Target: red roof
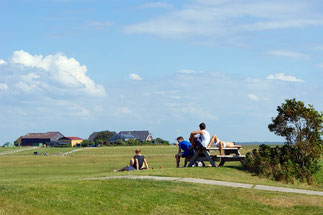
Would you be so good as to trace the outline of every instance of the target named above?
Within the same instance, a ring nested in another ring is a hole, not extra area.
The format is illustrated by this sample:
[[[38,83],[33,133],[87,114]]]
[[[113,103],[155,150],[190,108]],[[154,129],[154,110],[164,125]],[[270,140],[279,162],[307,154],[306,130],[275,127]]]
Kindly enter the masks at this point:
[[[82,138],[76,137],[64,137],[67,138],[71,140],[84,140]]]

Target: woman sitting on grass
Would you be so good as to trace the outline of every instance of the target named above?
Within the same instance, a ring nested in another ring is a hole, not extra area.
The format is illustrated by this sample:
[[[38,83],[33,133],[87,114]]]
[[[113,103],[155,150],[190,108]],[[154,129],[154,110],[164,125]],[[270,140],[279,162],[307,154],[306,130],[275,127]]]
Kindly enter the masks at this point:
[[[217,148],[218,146],[220,153],[221,156],[223,153],[223,148],[239,148],[243,147],[240,145],[236,145],[235,142],[227,142],[219,140],[219,138],[215,135],[213,135],[208,146],[206,147],[209,148],[214,142]]]
[[[141,153],[141,151],[140,149],[136,149],[135,151],[136,155],[132,158],[134,159],[130,159],[130,165],[127,166],[118,170],[118,171],[115,170],[115,172],[128,171],[139,170],[149,169],[148,164],[145,158]]]

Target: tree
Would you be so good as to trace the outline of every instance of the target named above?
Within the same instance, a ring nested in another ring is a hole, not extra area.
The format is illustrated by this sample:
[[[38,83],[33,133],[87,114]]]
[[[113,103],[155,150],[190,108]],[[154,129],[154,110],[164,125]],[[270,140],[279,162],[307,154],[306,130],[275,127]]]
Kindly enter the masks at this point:
[[[113,132],[106,130],[108,131],[104,131],[98,132],[97,136],[94,138],[94,142],[97,144],[102,144],[102,142],[109,142],[110,138],[116,134],[117,133]]]
[[[323,124],[323,114],[316,111],[312,105],[306,107],[303,102],[299,101],[297,102],[295,98],[290,100],[288,98],[282,105],[277,107],[278,115],[272,119],[272,123],[268,125],[269,130],[280,136],[285,137],[287,145],[294,145],[298,151],[297,158],[300,163],[301,167],[305,165],[304,161],[308,159],[312,160],[318,159],[322,153],[323,145],[320,133],[322,132]]]
[[[157,138],[153,141],[157,144],[164,145],[169,145],[169,141],[165,140],[164,140],[161,138]]]
[[[21,135],[17,140],[14,141],[14,145],[17,146],[21,146],[21,137],[22,139]]]
[[[281,160],[282,166],[289,162],[289,166],[292,167],[288,174],[293,174],[297,178],[302,180],[306,179],[308,183],[311,183],[313,174],[318,171],[320,167],[318,161],[323,151],[323,143],[321,138],[321,134],[323,126],[323,114],[316,111],[312,105],[305,106],[303,102],[299,101],[295,99],[287,99],[282,105],[277,107],[278,115],[274,118],[272,118],[272,123],[268,125],[269,130],[274,133],[285,138],[287,146],[283,148],[284,150],[283,156]]]
[[[282,105],[277,107],[278,114],[268,126],[270,131],[286,139],[285,145],[281,147],[280,146],[272,147],[265,145],[260,145],[258,150],[256,149],[246,154],[246,158],[242,162],[243,168],[258,175],[293,183],[296,180],[305,181],[309,184],[313,184],[313,179],[312,175],[320,169],[319,162],[318,162],[323,151],[323,144],[321,139],[323,119],[323,114],[315,110],[311,104],[307,108],[303,102],[292,99],[288,99]]]
[[[82,147],[87,147],[94,144],[95,143],[86,139],[84,139],[81,144]]]

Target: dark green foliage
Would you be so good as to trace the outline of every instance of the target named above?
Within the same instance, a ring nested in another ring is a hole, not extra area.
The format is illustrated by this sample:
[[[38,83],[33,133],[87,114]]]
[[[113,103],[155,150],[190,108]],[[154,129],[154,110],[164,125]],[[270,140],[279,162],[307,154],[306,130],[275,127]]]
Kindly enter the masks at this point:
[[[323,145],[321,137],[323,120],[323,114],[316,111],[311,104],[307,108],[303,102],[294,99],[288,100],[277,108],[278,113],[277,117],[272,119],[272,123],[268,125],[269,130],[280,136],[284,137],[286,140],[285,146],[272,148],[266,145],[261,145],[258,150],[254,149],[251,153],[247,153],[246,158],[243,162],[243,167],[249,171],[267,177],[288,182],[293,182],[296,180],[305,181],[310,184],[313,183],[313,179],[312,175],[320,169],[318,162],[323,151]]]
[[[157,144],[162,145],[169,145],[169,141],[164,140],[160,138],[156,138],[154,142]]]
[[[160,138],[157,138],[153,141],[141,141],[138,139],[130,139],[126,141],[118,140],[115,141],[110,143],[110,146],[133,146],[150,145],[169,145],[169,142]]]
[[[117,133],[109,131],[107,130],[108,131],[103,131],[99,132],[95,138],[94,137],[94,142],[97,144],[103,144],[104,142],[108,142],[112,136],[113,136]]]
[[[83,147],[87,147],[95,144],[95,143],[86,139],[82,141],[81,146]]]

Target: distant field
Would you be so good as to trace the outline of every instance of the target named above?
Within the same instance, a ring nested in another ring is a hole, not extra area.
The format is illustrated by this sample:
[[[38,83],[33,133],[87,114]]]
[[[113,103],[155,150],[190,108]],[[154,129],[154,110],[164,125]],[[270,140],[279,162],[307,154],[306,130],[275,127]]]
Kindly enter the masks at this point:
[[[183,214],[183,210],[196,214],[224,214],[228,213],[255,214],[322,214],[323,208],[323,197],[317,196],[271,192],[245,189],[182,183],[178,182],[169,182],[142,180],[118,180],[88,181],[83,179],[90,177],[95,177],[119,175],[145,175],[185,177],[210,179],[237,182],[289,187],[323,191],[323,170],[316,174],[317,184],[311,187],[305,184],[288,185],[255,176],[240,170],[240,162],[227,162],[224,167],[216,168],[175,168],[175,161],[174,156],[177,150],[175,146],[145,146],[141,148],[150,166],[155,168],[151,170],[116,173],[112,171],[127,165],[129,160],[133,155],[136,147],[106,147],[85,149],[63,157],[63,153],[74,150],[76,148],[42,148],[0,156],[0,214],[139,214]],[[253,146],[244,146],[242,154],[252,150]],[[41,155],[33,155],[33,151],[38,151]],[[42,155],[48,152],[48,156]]]

